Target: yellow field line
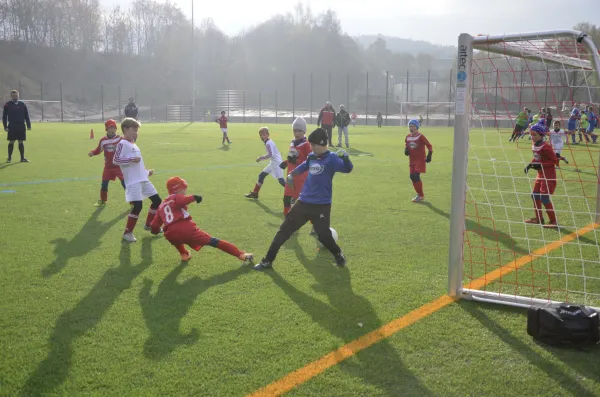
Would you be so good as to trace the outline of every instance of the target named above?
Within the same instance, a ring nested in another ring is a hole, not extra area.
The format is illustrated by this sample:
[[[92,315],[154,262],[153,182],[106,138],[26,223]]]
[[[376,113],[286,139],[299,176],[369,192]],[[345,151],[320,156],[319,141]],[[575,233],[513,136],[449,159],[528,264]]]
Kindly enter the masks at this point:
[[[414,310],[403,316],[392,321],[373,331],[366,334],[355,340],[296,370],[251,394],[247,397],[279,396],[304,383],[317,375],[347,359],[364,349],[386,338],[454,302],[453,298],[445,295]],[[599,227],[600,225],[594,223],[584,227],[538,249],[527,255],[521,257],[469,283],[464,288],[479,289],[501,277],[512,272],[529,263],[539,256],[546,254],[579,237]]]

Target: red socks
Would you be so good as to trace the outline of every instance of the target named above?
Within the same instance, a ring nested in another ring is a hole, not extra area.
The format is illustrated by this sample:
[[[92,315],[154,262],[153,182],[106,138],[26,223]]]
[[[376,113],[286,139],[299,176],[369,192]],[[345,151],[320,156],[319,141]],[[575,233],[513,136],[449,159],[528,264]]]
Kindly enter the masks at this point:
[[[157,212],[157,210],[155,209],[149,208],[147,216],[145,225],[150,226],[153,220],[155,215]]]
[[[100,193],[100,200],[106,202],[107,200],[108,192],[103,190],[101,190]]]
[[[416,192],[420,197],[424,197],[422,181],[417,182],[413,183],[413,186]]]
[[[553,224],[557,223],[555,213],[552,202],[548,202],[547,204],[544,204],[544,208],[545,207],[551,224]]]
[[[237,247],[230,243],[226,241],[222,240],[220,240],[216,248],[238,258],[244,253],[237,248]]]
[[[181,255],[184,255],[189,253],[183,244],[179,244],[181,245],[175,245],[175,247]]]
[[[257,183],[254,188],[253,192],[256,193],[258,193],[260,191],[262,184]]]
[[[132,214],[131,213],[128,215],[127,222],[125,232],[126,233],[131,233],[134,229],[138,220],[138,215]]]
[[[284,216],[288,216],[286,215],[290,212],[291,208],[292,207],[284,207],[283,212]]]

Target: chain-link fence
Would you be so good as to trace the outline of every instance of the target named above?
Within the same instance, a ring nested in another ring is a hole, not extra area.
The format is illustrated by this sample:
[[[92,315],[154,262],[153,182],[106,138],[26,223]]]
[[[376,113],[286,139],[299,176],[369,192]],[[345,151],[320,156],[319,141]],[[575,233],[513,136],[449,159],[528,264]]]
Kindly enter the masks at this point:
[[[355,124],[375,125],[379,113],[384,125],[404,125],[412,118],[422,118],[425,125],[452,126],[454,121],[454,97],[455,71],[440,72],[431,70],[412,77],[407,71],[399,75],[390,72],[354,74],[348,73],[289,73],[288,82],[277,81],[268,86],[251,89],[231,89],[227,87],[211,92],[198,92],[193,109],[190,95],[171,93],[156,94],[152,86],[142,87],[111,85],[73,85],[68,82],[12,83],[0,82],[0,90],[7,101],[11,89],[18,89],[22,100],[27,103],[32,120],[46,121],[101,122],[109,118],[122,119],[129,98],[133,98],[139,109],[139,119],[148,122],[182,121],[213,122],[223,110],[232,122],[289,123],[298,115],[315,124],[320,111],[328,100],[336,111],[342,103],[351,115],[356,115]],[[557,114],[577,102],[587,101],[578,97],[587,94],[576,83],[584,77],[576,70],[561,74],[555,71],[533,72],[529,70],[515,70],[508,74],[490,71],[482,74],[482,81],[475,85],[473,103],[485,101],[488,105],[486,110],[496,127],[510,127],[513,122],[510,115],[524,106],[537,106],[552,107]]]

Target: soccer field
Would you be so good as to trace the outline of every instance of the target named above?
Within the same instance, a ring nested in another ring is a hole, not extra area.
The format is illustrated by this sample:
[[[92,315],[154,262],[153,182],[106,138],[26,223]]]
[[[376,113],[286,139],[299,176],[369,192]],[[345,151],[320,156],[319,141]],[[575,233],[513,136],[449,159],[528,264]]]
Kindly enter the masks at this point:
[[[526,310],[464,301],[422,308],[447,293],[447,267],[453,137],[451,128],[421,128],[434,147],[433,160],[423,178],[426,203],[416,204],[403,150],[407,127],[358,127],[349,129],[354,172],[335,176],[331,219],[349,264],[346,268],[337,268],[327,250],[318,251],[308,225],[284,245],[271,270],[258,272],[210,246],[202,249],[186,265],[168,242],[143,230],[141,221],[136,228],[137,244],[122,243],[121,238],[129,209],[119,182],[110,182],[108,206],[97,210],[103,156],[88,158],[87,152],[95,147],[103,133],[101,124],[36,124],[29,134],[25,152],[31,163],[0,164],[0,395],[205,396],[245,396],[284,378],[276,385],[294,396],[600,396],[600,362],[597,348],[586,351],[553,348],[535,343],[526,333]],[[203,203],[190,205],[189,212],[203,230],[255,254],[260,261],[282,221],[282,187],[268,176],[257,200],[245,199],[263,166],[253,161],[266,150],[257,133],[259,125],[230,124],[231,147],[222,147],[219,125],[211,124],[143,124],[138,141],[146,166],[156,171],[151,179],[163,198],[167,196],[165,181],[176,174],[187,180],[190,194],[202,194]],[[559,232],[505,222],[478,224],[469,204],[467,226],[488,247],[505,246],[520,256],[561,237]],[[327,365],[305,366],[410,312],[422,318],[387,337],[342,361],[342,353],[331,355]],[[524,212],[508,211],[504,218],[514,221],[533,215],[529,202],[517,193],[530,191],[531,181],[518,179],[514,197],[487,197],[510,205],[512,199]],[[292,136],[291,125],[271,125],[271,137],[284,155]],[[524,141],[513,150],[514,161],[532,156]],[[569,232],[590,223],[584,216],[568,219]],[[580,169],[597,160],[581,150]],[[597,250],[576,254],[598,263]],[[499,254],[493,265],[501,265],[516,258]],[[598,245],[595,231],[586,236],[588,246]],[[479,277],[493,268],[473,268],[473,277]],[[567,204],[556,199],[557,210],[565,210]],[[493,133],[496,142],[510,135]],[[89,140],[89,128],[95,129],[96,139]],[[473,143],[486,143],[481,137],[471,137]],[[501,161],[505,153],[488,153]],[[478,170],[495,167],[492,160]],[[144,202],[144,217],[150,203]]]

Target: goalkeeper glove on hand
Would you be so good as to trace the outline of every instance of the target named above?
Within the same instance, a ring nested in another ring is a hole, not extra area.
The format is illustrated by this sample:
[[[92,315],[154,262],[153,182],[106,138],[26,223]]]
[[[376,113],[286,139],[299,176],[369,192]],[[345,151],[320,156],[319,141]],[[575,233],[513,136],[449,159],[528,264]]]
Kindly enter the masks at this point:
[[[280,163],[279,167],[282,169],[283,169],[287,168],[287,164],[288,165],[286,161],[284,161]]]
[[[288,174],[286,181],[286,184],[291,187],[294,187],[293,179],[293,175],[291,174],[292,173]]]
[[[336,153],[338,157],[343,158],[348,158],[348,154],[347,152],[343,150],[340,150]]]
[[[407,146],[404,151],[404,153],[407,157],[409,154],[409,149]]]
[[[193,195],[194,199],[196,202],[197,203],[203,202],[202,201],[202,196],[198,195]]]
[[[430,163],[432,159],[432,152],[428,152],[426,159],[426,163]]]

